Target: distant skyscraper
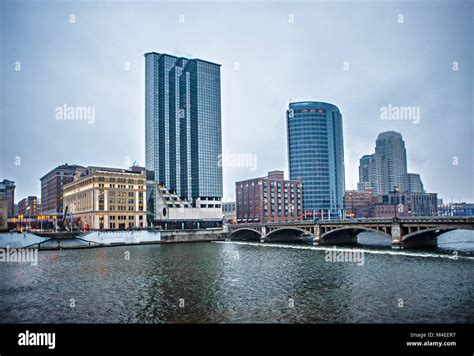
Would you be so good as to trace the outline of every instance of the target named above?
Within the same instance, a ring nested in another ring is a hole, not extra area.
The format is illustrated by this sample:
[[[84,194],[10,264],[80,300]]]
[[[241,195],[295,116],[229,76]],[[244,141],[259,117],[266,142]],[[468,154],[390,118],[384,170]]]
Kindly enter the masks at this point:
[[[408,173],[405,180],[406,184],[406,191],[410,192],[423,193],[424,191],[423,183],[419,174],[409,173]]]
[[[393,131],[379,133],[376,143],[375,151],[376,171],[377,179],[376,194],[386,194],[397,188],[402,192],[406,190],[405,185],[405,181],[407,173],[407,161],[405,145],[401,134]]]
[[[342,116],[338,108],[331,104],[320,102],[296,102],[290,104],[287,113],[288,151],[290,179],[295,180],[301,177],[303,186],[303,209],[307,212],[311,211],[315,213],[325,209],[324,215],[330,209],[332,214],[339,213],[344,208],[343,199],[345,191],[343,135]]]
[[[360,191],[375,190],[376,185],[377,181],[376,172],[375,155],[363,155],[359,162],[359,177],[358,190]]]
[[[180,58],[166,54],[152,53],[145,53],[145,120],[146,166],[147,170],[153,171],[156,183],[165,185],[168,189],[194,205],[199,201],[210,201],[214,205],[222,199],[222,168],[220,161],[222,152],[221,129],[220,65],[199,59]]]

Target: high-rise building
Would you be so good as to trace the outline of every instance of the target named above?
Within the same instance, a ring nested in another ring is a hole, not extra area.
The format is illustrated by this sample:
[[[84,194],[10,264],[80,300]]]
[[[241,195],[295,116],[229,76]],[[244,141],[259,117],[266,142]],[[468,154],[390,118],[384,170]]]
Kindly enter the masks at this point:
[[[391,191],[423,193],[424,189],[420,175],[413,173],[407,173],[407,156],[404,142],[400,133],[389,131],[379,134],[376,143],[375,154],[365,155],[360,159],[359,170],[359,176],[358,191],[372,190],[377,195],[387,194]]]
[[[64,204],[75,218],[80,218],[94,229],[103,229],[122,230],[136,228],[142,228],[147,227],[145,198],[146,190],[146,177],[145,172],[137,170],[129,170],[117,168],[97,167],[87,167],[84,173],[69,183],[64,185]]]
[[[14,196],[15,186],[14,182],[6,179],[4,179],[0,184],[0,190],[2,190],[4,197],[4,201],[5,199],[7,217],[14,217],[15,215],[15,209]]]
[[[40,178],[41,184],[41,214],[47,215],[63,214],[63,186],[73,181],[75,176],[85,172],[86,168],[78,165],[69,165],[66,163],[55,168]]]
[[[288,151],[290,179],[294,180],[301,178],[304,190],[303,207],[306,213],[318,214],[322,209],[325,216],[329,213],[333,216],[342,214],[345,185],[343,134],[342,116],[338,108],[332,104],[310,101],[308,102],[298,102],[290,103],[287,113]]]
[[[268,177],[262,177],[236,182],[236,208],[237,222],[282,222],[297,221],[303,218],[303,194],[302,190],[301,179],[293,180],[285,180],[283,171],[273,171],[268,173]]]
[[[423,193],[424,191],[423,183],[419,174],[412,173],[408,173],[405,180],[406,184],[405,189],[406,187],[406,191],[411,192]]]
[[[375,189],[375,194],[385,194],[396,189],[402,192],[406,191],[406,187],[405,181],[407,173],[407,158],[405,146],[402,136],[400,133],[392,131],[388,131],[379,134],[376,143],[375,151],[376,171],[376,179],[377,183]]]
[[[35,217],[39,215],[39,207],[38,200],[36,196],[28,196],[18,202],[18,214],[22,214],[26,217]]]
[[[376,171],[375,157],[372,153],[372,155],[365,155],[360,159],[359,164],[359,175],[358,190],[363,191],[374,190],[376,186],[377,182]]]
[[[220,70],[220,65],[199,59],[179,58],[171,55],[152,52],[145,54],[145,117],[146,169],[153,172],[155,183],[165,187],[172,194],[176,194],[182,199],[187,201],[195,207],[204,200],[220,207],[223,191],[221,157],[222,152]]]

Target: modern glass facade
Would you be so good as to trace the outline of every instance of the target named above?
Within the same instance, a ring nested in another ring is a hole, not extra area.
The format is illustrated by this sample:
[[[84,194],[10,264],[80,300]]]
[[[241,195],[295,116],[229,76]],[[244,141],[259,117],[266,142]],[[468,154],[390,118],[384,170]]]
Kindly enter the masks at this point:
[[[407,173],[406,179],[405,182],[405,190],[409,192],[413,192],[422,193],[424,192],[424,189],[420,174],[411,173]]]
[[[306,213],[311,212],[316,214],[322,211],[325,215],[329,213],[336,215],[342,213],[345,188],[343,135],[342,116],[338,108],[332,104],[311,101],[290,103],[287,115],[288,152],[290,179],[293,180],[301,178],[303,186],[303,208]]]
[[[405,183],[407,174],[407,155],[404,141],[400,133],[392,131],[387,131],[379,134],[376,141],[375,156],[377,175],[377,182],[375,192],[378,194],[386,194],[397,189],[402,192],[406,191]]]
[[[375,155],[373,154],[371,155],[365,155],[360,158],[359,163],[359,176],[358,189],[359,191],[374,190],[377,185],[376,170]]]
[[[145,130],[146,152],[146,168],[155,173],[155,181],[166,186],[170,191],[195,204],[197,198],[206,198],[210,200],[220,200],[222,196],[222,169],[219,160],[222,150],[220,74],[220,65],[198,59],[187,59],[153,52],[145,54],[146,77],[145,82]]]

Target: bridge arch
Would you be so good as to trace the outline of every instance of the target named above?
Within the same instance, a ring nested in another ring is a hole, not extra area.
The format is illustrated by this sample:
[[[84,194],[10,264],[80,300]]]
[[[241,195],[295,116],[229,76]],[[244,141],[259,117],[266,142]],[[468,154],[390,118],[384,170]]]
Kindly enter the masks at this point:
[[[456,230],[456,228],[453,228],[441,229],[437,227],[435,228],[431,228],[417,231],[407,234],[402,237],[402,242],[417,241],[425,240],[430,239],[435,239],[439,236],[447,232]]]
[[[284,242],[305,241],[313,241],[314,237],[315,237],[313,233],[304,229],[296,227],[282,227],[271,231],[265,236],[265,240],[271,242]]]
[[[449,226],[445,227],[434,227],[426,229],[422,229],[405,235],[402,238],[402,243],[404,247],[425,247],[436,246],[438,238],[442,235],[448,232],[456,230],[474,230],[474,227],[470,226],[459,226],[461,227],[453,226]]]
[[[340,243],[357,243],[357,237],[359,233],[366,232],[373,232],[378,234],[391,240],[392,236],[388,233],[381,230],[368,227],[343,227],[330,230],[322,234],[321,234],[319,243],[323,244]]]
[[[262,236],[261,232],[256,229],[244,227],[235,230],[231,232],[230,237],[231,240],[235,240],[254,241],[259,241],[263,237]]]

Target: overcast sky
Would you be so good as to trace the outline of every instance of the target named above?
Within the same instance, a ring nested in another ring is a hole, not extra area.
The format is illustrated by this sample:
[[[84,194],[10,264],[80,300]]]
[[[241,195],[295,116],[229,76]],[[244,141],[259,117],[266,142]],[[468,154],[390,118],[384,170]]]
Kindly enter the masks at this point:
[[[337,105],[343,114],[346,184],[347,189],[356,188],[359,156],[373,152],[378,133],[389,130],[401,132],[406,143],[409,171],[420,173],[426,190],[437,193],[447,201],[474,201],[473,114],[473,3],[452,1],[430,2],[355,2],[319,3],[267,2],[202,3],[196,2],[167,3],[145,2],[70,3],[60,2],[21,3],[1,1],[1,154],[0,177],[16,181],[16,201],[28,195],[40,195],[40,177],[59,164],[101,165],[127,168],[134,160],[144,165],[144,53],[151,51],[207,60],[221,64],[223,154],[256,154],[257,167],[224,167],[224,200],[234,199],[234,181],[265,175],[268,170],[283,169],[288,173],[285,112],[290,101],[309,100],[324,101]],[[420,120],[381,120],[380,109],[388,105],[420,108]],[[91,106],[95,111],[95,120],[57,120],[56,107]]]

